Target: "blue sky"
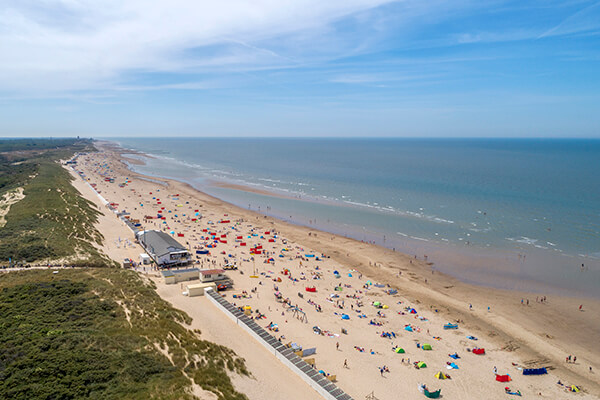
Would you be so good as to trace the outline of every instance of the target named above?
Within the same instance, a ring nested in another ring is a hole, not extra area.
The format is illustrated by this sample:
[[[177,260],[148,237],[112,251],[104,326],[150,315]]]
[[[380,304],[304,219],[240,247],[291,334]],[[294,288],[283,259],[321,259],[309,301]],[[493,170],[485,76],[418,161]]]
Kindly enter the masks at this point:
[[[477,1],[295,0],[149,1],[136,0],[22,0],[0,4],[0,136],[267,136],[554,137],[600,137],[600,1]]]

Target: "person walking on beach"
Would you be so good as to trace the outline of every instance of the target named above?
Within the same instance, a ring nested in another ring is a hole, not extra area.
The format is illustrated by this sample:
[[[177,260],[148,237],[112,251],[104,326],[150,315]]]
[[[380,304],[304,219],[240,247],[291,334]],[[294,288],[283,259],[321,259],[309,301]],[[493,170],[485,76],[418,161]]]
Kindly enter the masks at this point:
[[[347,359],[345,359],[344,362],[343,367],[347,369],[348,369]]]
[[[576,363],[577,358],[575,355],[573,358],[573,363]]]
[[[336,342],[336,350],[340,351],[339,350],[339,342]]]

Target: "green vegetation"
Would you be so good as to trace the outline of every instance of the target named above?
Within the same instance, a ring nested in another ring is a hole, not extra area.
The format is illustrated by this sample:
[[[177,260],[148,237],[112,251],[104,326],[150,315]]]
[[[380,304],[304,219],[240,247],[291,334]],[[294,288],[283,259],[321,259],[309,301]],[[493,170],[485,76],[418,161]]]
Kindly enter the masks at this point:
[[[88,139],[58,138],[55,139],[51,138],[27,138],[25,139],[6,139],[0,140],[0,152],[28,151],[45,150],[60,150],[69,149],[78,146],[84,146],[92,142]]]
[[[67,159],[77,152],[91,150],[91,142],[87,140],[61,139],[57,140],[45,139],[29,139],[27,140],[0,140],[0,150],[11,150],[0,155],[0,196],[9,191],[19,187],[23,188],[25,197],[11,206],[9,211],[5,217],[6,223],[0,230],[0,262],[7,264],[10,257],[15,262],[55,262],[59,260],[76,265],[96,266],[113,264],[108,258],[98,252],[92,243],[101,244],[103,237],[94,227],[98,214],[94,204],[83,198],[70,183],[72,176],[56,162],[60,159]]]
[[[120,269],[93,268],[89,269],[65,269],[54,275],[50,270],[34,270],[0,274],[0,398],[13,399],[74,399],[78,398],[107,399],[192,399],[192,381],[204,389],[215,393],[219,399],[246,399],[234,390],[226,371],[247,374],[243,361],[227,348],[200,339],[198,334],[183,326],[191,321],[188,315],[173,308],[156,294],[152,283],[146,282],[134,272]]]

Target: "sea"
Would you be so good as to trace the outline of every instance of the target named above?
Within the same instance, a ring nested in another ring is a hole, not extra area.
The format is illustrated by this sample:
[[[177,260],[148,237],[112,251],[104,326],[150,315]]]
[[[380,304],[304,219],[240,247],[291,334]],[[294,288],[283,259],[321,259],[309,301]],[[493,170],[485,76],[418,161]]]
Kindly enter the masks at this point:
[[[281,138],[113,138],[121,147],[150,156],[131,155],[144,161],[144,165],[130,164],[131,169],[144,174],[180,180],[224,201],[294,223],[380,245],[433,262],[432,268],[469,283],[497,288],[600,298],[600,139],[495,139]]]

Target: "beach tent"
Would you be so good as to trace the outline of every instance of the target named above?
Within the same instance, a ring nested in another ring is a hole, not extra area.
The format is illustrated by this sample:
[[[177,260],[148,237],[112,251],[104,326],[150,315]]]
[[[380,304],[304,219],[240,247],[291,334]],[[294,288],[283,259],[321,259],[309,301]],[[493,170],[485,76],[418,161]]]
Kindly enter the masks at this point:
[[[449,323],[445,324],[443,328],[447,330],[448,329],[458,329],[458,324],[454,324]]]
[[[432,350],[432,346],[429,344],[423,344],[422,349],[425,350]]]
[[[425,362],[421,361],[417,363],[417,367],[420,368],[426,368],[427,366]]]
[[[344,320],[348,320],[350,319],[349,315],[345,314],[342,314],[341,318]]]
[[[503,382],[510,382],[512,380],[510,376],[511,375],[500,375],[496,374],[496,381]]]
[[[435,378],[444,380],[449,378],[448,377],[448,376],[441,372],[437,372],[439,373],[435,374]]]
[[[472,353],[479,355],[484,355],[485,353],[485,349],[481,348],[480,348],[473,349]]]
[[[426,389],[424,389],[424,395],[428,398],[439,398],[441,391],[441,389],[436,390],[438,391],[431,392]]]
[[[395,352],[399,354],[403,353],[401,354],[405,353],[405,350],[403,348],[399,347],[398,347],[394,349]]]
[[[453,362],[451,363],[446,367],[449,369],[459,369],[458,365]]]
[[[382,306],[380,305],[382,304],[378,301],[375,301],[373,304],[373,306],[378,307]]]
[[[406,331],[413,332],[413,328],[409,325],[410,326],[407,326],[404,328]]]
[[[411,310],[410,308],[410,313],[413,314],[417,314],[417,312],[413,307]]]
[[[574,392],[578,392],[580,391],[579,387],[575,386],[576,385],[571,385],[570,388],[571,391]]]

